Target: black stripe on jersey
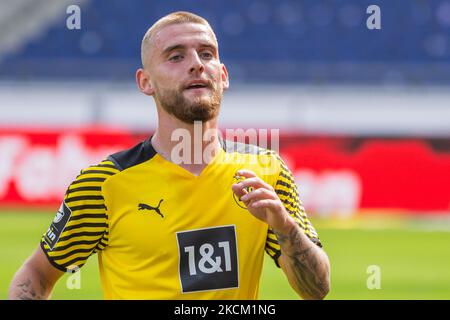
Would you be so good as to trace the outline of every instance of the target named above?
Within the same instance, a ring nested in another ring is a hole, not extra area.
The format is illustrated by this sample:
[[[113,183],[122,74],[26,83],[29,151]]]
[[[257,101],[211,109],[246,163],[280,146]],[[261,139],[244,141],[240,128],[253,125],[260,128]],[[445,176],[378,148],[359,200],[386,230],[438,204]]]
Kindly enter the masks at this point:
[[[282,198],[280,195],[279,197],[282,202],[285,206],[289,206],[293,209],[291,210],[300,210],[300,204],[298,198],[294,199],[287,197],[283,199],[280,198]]]
[[[107,245],[106,241],[105,243],[103,238],[97,245],[95,249],[98,250],[103,250]]]
[[[311,241],[318,246],[322,248],[323,246],[320,240],[316,237],[314,237],[310,238]]]
[[[111,164],[100,164],[96,165],[90,166],[90,168],[97,167],[103,167],[108,168],[117,169],[115,165]]]
[[[296,217],[293,217],[295,221],[299,226],[305,233],[309,232],[309,227],[308,229],[303,219],[297,215],[294,216]]]
[[[292,192],[288,192],[283,190],[277,189],[275,189],[275,192],[279,195],[281,195],[289,197],[292,199]]]
[[[294,187],[292,183],[293,182],[288,182],[290,183],[281,180],[277,180],[276,185],[276,186],[278,185],[283,186],[289,188],[290,188]]]
[[[277,250],[276,252],[275,250],[275,254],[272,257],[274,260],[277,267],[280,268],[280,266],[278,260],[281,255],[281,250]]]
[[[282,168],[281,172],[285,171],[286,172],[290,172],[289,168],[285,165],[283,161],[280,159],[281,163],[280,161],[281,170]]]
[[[41,240],[40,245],[42,249],[42,250],[46,256],[51,265],[57,269],[63,272],[66,272],[67,270],[67,269],[61,266],[54,262],[53,258],[49,256],[47,250],[45,248],[45,242]]]
[[[107,218],[106,214],[101,213],[99,214],[88,213],[86,214],[82,214],[76,215],[71,217],[70,221],[73,221],[82,219],[86,218],[99,219],[107,219]]]
[[[280,250],[280,246],[277,240],[273,240],[273,239],[268,238],[265,240],[267,240],[265,244],[266,248],[268,248],[272,250],[272,251],[276,251]]]
[[[79,224],[70,226],[65,226],[67,227],[63,230],[66,231],[76,229],[84,227],[93,227],[91,228],[98,227],[107,227],[107,224],[105,223],[83,223]]]
[[[95,177],[97,178],[84,178],[76,180],[74,182],[73,181],[71,185],[87,182],[102,182],[107,178],[99,178]]]
[[[278,241],[270,238],[268,236],[266,240],[269,242],[279,245]]]
[[[84,245],[93,245],[98,243],[99,242],[98,239],[94,239],[96,240],[80,240],[71,242],[63,246],[57,247],[52,250],[52,252],[63,251],[71,247],[71,246]]]
[[[97,170],[85,169],[87,170],[83,170],[82,172],[83,176],[85,174],[100,174],[113,175],[117,172],[109,171]]]
[[[266,245],[265,250],[265,251],[271,258],[275,260],[275,258],[278,254],[279,250],[274,250],[276,249],[271,248]]]
[[[299,208],[299,203],[300,205],[299,199],[297,196],[289,195],[284,195],[277,192],[277,190],[275,190],[281,201],[285,204],[291,205],[294,208]]]
[[[89,258],[90,254],[89,255],[85,257],[81,257],[75,258],[71,260],[66,263],[65,263],[61,266],[67,270],[67,268],[73,265],[76,265],[81,268],[86,262],[87,259]],[[75,262],[80,262],[78,261],[82,261],[82,263],[78,264]]]
[[[292,202],[287,199],[281,200],[282,202],[282,203],[286,206],[284,207],[289,206],[293,209],[291,211],[295,210],[296,211],[300,209],[298,205],[298,202],[296,201]],[[287,208],[289,212],[289,210],[287,207],[286,210]]]
[[[80,232],[71,234],[67,236],[61,237],[59,238],[58,242],[59,242],[82,236],[99,236],[104,235],[102,234],[108,235],[108,232],[103,231],[95,232],[88,232],[84,231],[86,232]]]
[[[292,183],[296,183],[295,182],[292,177],[292,176],[286,174],[285,172],[281,171],[280,171],[279,175],[288,180]]]
[[[265,251],[269,256],[270,257],[276,262],[275,260],[277,256],[280,256],[279,252],[281,251],[276,249],[271,248],[266,245],[265,250]],[[277,266],[279,265],[277,264],[276,264]]]
[[[280,247],[279,243],[267,242],[266,243],[266,248],[269,249],[270,249],[275,252],[280,251]]]
[[[301,223],[302,225],[303,223],[303,228],[306,229],[307,225],[306,220],[305,222],[306,218],[305,220],[306,217],[302,215],[301,215],[297,212],[291,217],[298,219]]]
[[[154,149],[151,143],[151,137],[129,149],[119,152],[113,154],[108,157],[108,160],[114,163],[117,169],[122,170],[126,169],[144,162],[149,160],[154,157],[157,153]]]
[[[285,208],[289,214],[289,215],[293,217],[296,216],[297,216],[298,212],[299,211],[289,209],[288,207],[287,209],[285,205]]]
[[[71,188],[67,191],[67,195],[68,195],[75,192],[88,191],[101,191],[101,186],[88,186],[86,187]]]
[[[282,201],[289,201],[293,202],[297,204],[300,202],[298,194],[293,192],[287,192],[283,190],[277,189],[275,189],[276,194],[277,194]],[[285,199],[282,199],[283,198]]]
[[[57,261],[62,260],[63,260],[72,256],[78,253],[90,253],[92,252],[94,248],[90,248],[86,249],[80,248],[81,249],[76,249],[60,256],[55,255],[54,257],[53,255],[53,260]],[[84,258],[87,259],[88,257]]]
[[[92,204],[90,205],[82,205],[70,207],[70,208],[72,211],[73,212],[78,210],[95,209],[106,209],[105,205],[103,204]]]
[[[64,203],[68,203],[76,201],[91,200],[104,200],[103,196],[99,195],[86,195],[84,196],[78,196],[72,197],[65,199]]]

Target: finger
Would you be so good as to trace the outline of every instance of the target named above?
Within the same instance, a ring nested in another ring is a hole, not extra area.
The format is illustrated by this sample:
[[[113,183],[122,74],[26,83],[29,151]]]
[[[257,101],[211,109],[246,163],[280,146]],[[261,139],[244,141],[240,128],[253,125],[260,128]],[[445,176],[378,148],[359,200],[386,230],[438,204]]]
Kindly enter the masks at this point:
[[[276,200],[270,199],[262,199],[260,200],[254,201],[245,206],[247,206],[247,208],[252,209],[252,208],[257,209],[267,209],[276,210],[278,207]]]
[[[236,172],[237,175],[242,176],[246,178],[257,177],[257,176],[253,171],[246,169],[241,169]]]
[[[253,191],[241,197],[241,200],[245,202],[252,201],[256,201],[264,199],[269,199],[273,200],[277,199],[277,197],[275,193],[269,190],[262,188]]]
[[[248,193],[248,192],[249,191],[243,188],[238,184],[233,184],[232,186],[232,190],[234,193],[238,198],[238,199],[242,199],[240,198]]]
[[[251,178],[249,179],[253,179],[253,181],[249,181],[245,183],[242,181],[238,183],[233,184],[232,187],[233,192],[238,196],[240,200],[245,195],[249,193],[253,192],[253,190],[261,188],[262,189],[266,186],[263,184],[255,178]]]
[[[273,188],[259,177],[253,177],[241,181],[237,184],[240,186],[244,188],[246,188],[253,187],[254,189],[263,188],[273,191]]]

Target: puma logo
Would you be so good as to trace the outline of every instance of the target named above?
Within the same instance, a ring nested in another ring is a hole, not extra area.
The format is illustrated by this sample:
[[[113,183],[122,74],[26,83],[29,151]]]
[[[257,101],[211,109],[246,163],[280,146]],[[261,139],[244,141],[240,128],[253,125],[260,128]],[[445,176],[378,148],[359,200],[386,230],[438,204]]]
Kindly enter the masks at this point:
[[[165,218],[164,217],[159,208],[161,204],[164,199],[161,199],[158,204],[157,207],[150,206],[144,203],[139,203],[138,208],[138,210],[153,210],[159,215],[163,218]]]

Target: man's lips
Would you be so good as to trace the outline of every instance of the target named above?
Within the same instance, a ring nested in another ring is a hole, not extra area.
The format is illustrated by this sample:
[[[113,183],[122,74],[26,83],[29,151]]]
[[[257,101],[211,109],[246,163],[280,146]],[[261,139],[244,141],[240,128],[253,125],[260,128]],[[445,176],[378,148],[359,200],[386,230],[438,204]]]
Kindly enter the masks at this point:
[[[201,89],[206,88],[210,88],[210,86],[209,81],[201,80],[193,80],[195,81],[191,81],[185,86],[185,90]]]

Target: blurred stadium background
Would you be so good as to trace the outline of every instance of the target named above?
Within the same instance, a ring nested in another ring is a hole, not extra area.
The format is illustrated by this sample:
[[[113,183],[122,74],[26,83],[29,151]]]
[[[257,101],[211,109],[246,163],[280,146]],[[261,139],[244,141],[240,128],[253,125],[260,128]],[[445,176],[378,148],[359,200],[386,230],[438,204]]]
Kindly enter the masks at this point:
[[[172,11],[187,10],[201,15],[210,21],[219,39],[221,58],[230,72],[231,86],[223,101],[221,128],[280,128],[280,152],[293,171],[304,203],[332,261],[332,290],[328,299],[450,299],[450,0],[399,0],[395,1],[331,0],[150,1],[146,0],[0,0],[0,252],[0,299],[6,298],[7,287],[14,273],[37,245],[59,206],[66,187],[82,168],[117,150],[128,147],[152,132],[156,123],[156,113],[151,99],[139,93],[134,83],[134,72],[140,65],[140,41],[147,28],[160,17]],[[97,271],[97,262],[94,256],[81,271],[81,289],[69,290],[64,279],[60,281],[52,297],[56,299],[98,299],[102,297]],[[260,299],[296,299],[281,272],[270,261],[266,261],[260,293]],[[381,8],[381,30],[368,30],[366,7],[374,4]],[[81,29],[68,30],[66,22],[74,11],[65,12],[70,5],[80,6]],[[370,290],[370,266],[379,266],[381,288]]]

